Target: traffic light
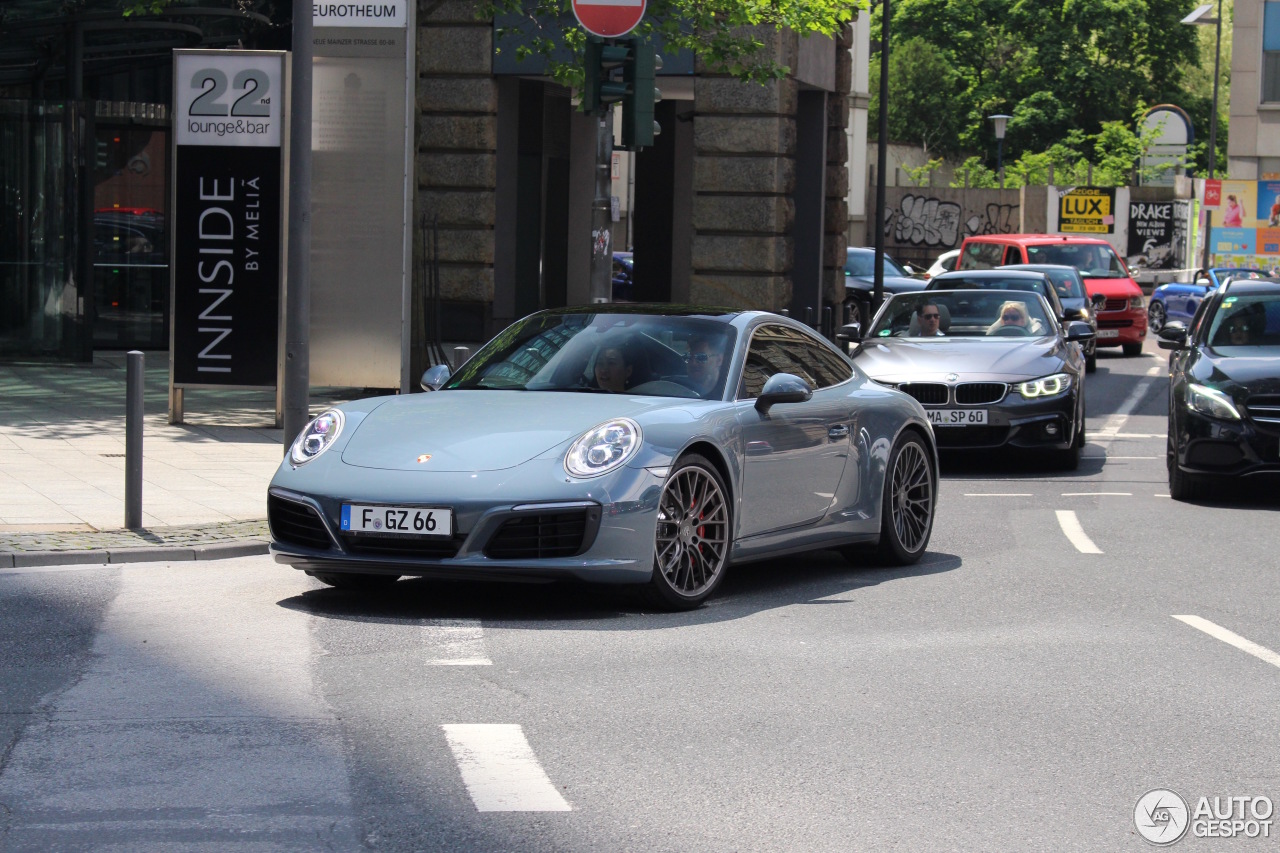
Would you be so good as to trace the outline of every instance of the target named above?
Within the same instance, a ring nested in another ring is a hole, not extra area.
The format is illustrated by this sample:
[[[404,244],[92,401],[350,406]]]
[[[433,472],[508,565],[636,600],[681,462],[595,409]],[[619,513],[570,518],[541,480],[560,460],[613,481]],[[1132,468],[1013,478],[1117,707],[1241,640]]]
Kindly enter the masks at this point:
[[[607,42],[591,36],[585,44],[585,57],[584,82],[581,100],[581,108],[584,112],[593,113],[624,99],[628,91],[628,85],[623,79],[623,68],[631,63],[634,55],[634,47],[630,40],[618,42]]]
[[[654,119],[655,103],[661,100],[661,91],[655,87],[655,74],[662,66],[661,58],[646,47],[634,43],[632,60],[624,66],[624,80],[627,84],[627,92],[623,100],[622,139],[623,146],[633,150],[653,145],[655,136],[660,132],[660,126]]]

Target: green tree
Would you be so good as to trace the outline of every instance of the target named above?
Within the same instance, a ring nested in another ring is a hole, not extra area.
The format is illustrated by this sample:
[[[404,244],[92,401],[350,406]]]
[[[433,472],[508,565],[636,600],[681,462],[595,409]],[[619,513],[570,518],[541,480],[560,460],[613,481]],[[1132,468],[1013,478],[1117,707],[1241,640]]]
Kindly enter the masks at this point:
[[[910,109],[891,109],[889,115],[889,138],[895,142],[920,144],[927,158],[933,154],[950,155],[958,152],[960,116],[955,109],[956,98],[962,90],[962,83],[941,49],[920,38],[913,38],[892,47],[890,58],[889,83],[889,104],[910,104]],[[878,128],[880,64],[874,61],[871,66],[870,86],[872,94],[868,119],[870,128]]]

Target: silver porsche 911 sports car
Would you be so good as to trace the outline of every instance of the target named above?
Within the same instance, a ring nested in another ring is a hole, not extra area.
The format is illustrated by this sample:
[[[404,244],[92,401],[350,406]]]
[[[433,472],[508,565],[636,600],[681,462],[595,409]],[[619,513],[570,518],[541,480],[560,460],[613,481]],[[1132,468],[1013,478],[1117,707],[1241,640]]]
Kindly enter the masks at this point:
[[[674,609],[697,607],[718,586],[728,564],[814,549],[837,548],[849,555],[871,545],[887,563],[908,564],[920,559],[928,544],[935,512],[937,467],[933,430],[921,405],[908,395],[872,382],[840,351],[799,322],[770,313],[631,304],[537,312],[496,336],[451,377],[442,365],[427,372],[422,382],[432,393],[364,399],[323,412],[301,432],[269,486],[268,505],[274,557],[339,588],[377,588],[402,576],[564,578],[645,585],[655,604]]]

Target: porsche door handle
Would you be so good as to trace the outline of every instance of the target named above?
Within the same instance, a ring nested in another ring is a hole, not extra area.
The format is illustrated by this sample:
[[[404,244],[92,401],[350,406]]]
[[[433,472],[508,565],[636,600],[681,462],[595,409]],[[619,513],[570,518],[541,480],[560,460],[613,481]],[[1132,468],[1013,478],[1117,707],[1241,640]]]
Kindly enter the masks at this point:
[[[829,428],[828,433],[829,439],[832,441],[842,440],[848,437],[849,433],[849,427],[846,425],[837,425]]]

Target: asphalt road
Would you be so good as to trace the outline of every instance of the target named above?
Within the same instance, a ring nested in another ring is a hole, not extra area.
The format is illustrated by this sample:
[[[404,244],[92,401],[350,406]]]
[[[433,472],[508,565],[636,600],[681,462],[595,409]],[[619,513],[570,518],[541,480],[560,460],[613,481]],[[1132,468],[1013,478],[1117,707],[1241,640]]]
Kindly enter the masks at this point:
[[[831,552],[735,568],[709,606],[689,614],[655,614],[610,590],[402,581],[388,597],[364,598],[330,589],[262,557],[204,563],[0,570],[0,850],[251,850],[512,851],[1143,850],[1133,811],[1145,791],[1170,787],[1195,810],[1199,797],[1280,797],[1280,623],[1276,497],[1261,492],[1208,506],[1172,502],[1164,475],[1166,362],[1150,342],[1147,356],[1130,359],[1104,352],[1087,386],[1091,438],[1079,473],[1041,471],[1024,459],[946,459],[931,553],[908,571],[850,566]],[[1177,847],[1193,850],[1275,850],[1271,838],[1184,838]]]

